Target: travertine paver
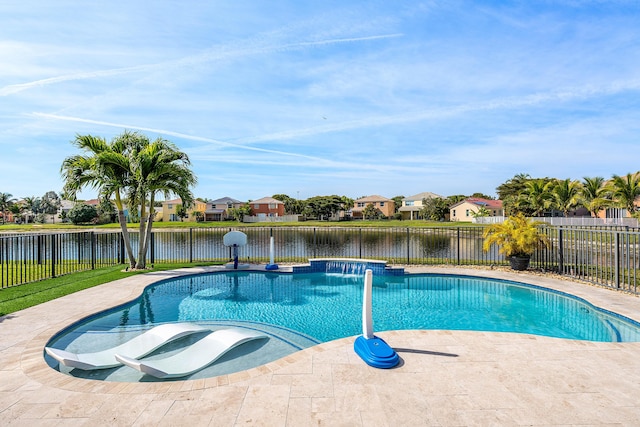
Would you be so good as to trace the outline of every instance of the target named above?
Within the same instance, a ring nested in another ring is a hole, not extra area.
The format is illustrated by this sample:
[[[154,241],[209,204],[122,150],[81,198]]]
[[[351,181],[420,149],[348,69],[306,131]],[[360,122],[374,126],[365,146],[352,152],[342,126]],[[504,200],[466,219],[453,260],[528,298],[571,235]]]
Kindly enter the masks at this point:
[[[515,334],[459,331],[391,331],[378,333],[396,349],[401,357],[401,364],[396,369],[380,370],[366,366],[352,350],[353,338],[347,338],[310,348],[264,366],[240,373],[202,380],[161,383],[112,383],[72,378],[49,368],[43,360],[43,346],[52,335],[75,320],[97,311],[133,299],[148,284],[176,272],[136,276],[91,289],[0,318],[0,425],[24,425],[223,426],[246,425],[283,426],[327,425],[331,426],[508,425],[640,425],[640,343],[594,343]],[[640,301],[637,297],[555,278],[505,272],[431,267],[419,271],[481,275],[533,283],[577,295],[599,306],[640,320]]]

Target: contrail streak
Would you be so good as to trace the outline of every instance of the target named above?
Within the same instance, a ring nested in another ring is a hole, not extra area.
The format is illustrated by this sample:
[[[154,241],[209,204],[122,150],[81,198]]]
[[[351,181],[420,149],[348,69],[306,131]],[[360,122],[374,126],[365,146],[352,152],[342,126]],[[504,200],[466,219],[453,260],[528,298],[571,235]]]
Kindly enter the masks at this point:
[[[330,162],[332,161],[323,158],[295,153],[261,148],[231,143],[210,138],[190,135],[168,130],[151,128],[132,125],[122,124],[81,118],[69,116],[65,116],[53,114],[34,112],[33,116],[51,119],[76,122],[86,123],[126,129],[131,129],[173,136],[184,139],[213,143],[223,146],[253,151],[303,158],[316,161]]]
[[[223,49],[203,53],[166,62],[144,65],[70,74],[38,80],[30,82],[5,86],[0,89],[0,96],[6,96],[34,88],[70,81],[82,80],[114,76],[138,72],[143,72],[158,69],[165,69],[171,66],[191,65],[195,63],[224,58],[246,56],[254,54],[260,54],[274,51],[293,50],[308,47],[335,44],[360,42],[399,37],[403,34],[388,34],[353,38],[331,39],[280,45],[250,47],[227,51]]]

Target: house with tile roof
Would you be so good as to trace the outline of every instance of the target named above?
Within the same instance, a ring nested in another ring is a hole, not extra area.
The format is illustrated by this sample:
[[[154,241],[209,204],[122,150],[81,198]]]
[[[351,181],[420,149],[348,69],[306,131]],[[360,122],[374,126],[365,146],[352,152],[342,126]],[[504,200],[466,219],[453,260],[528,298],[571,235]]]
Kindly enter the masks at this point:
[[[260,218],[273,217],[280,217],[284,216],[285,212],[285,205],[283,202],[272,197],[265,197],[249,202],[253,216]]]
[[[442,196],[436,194],[431,192],[423,192],[418,194],[411,196],[402,199],[402,206],[398,210],[399,214],[400,212],[403,220],[423,219],[420,213],[423,207],[423,200],[434,198],[442,198]]]
[[[354,206],[351,210],[351,216],[355,219],[363,219],[363,212],[366,207],[371,204],[375,208],[381,212],[386,217],[392,217],[395,212],[395,204],[394,200],[378,195],[374,195],[361,198],[354,201]]]
[[[161,217],[163,222],[182,221],[182,220],[177,214],[177,206],[182,204],[182,200],[179,198],[175,199],[162,202],[162,213]],[[184,221],[196,221],[196,217],[193,213],[197,211],[200,212],[204,212],[206,209],[206,203],[199,200],[194,200],[193,205],[187,209],[188,214]]]
[[[503,205],[501,200],[494,200],[479,198],[467,198],[449,207],[451,221],[466,221],[471,222],[475,216],[472,216],[483,208],[487,210],[490,216],[504,216],[504,212]]]
[[[227,196],[214,200],[206,202],[206,207],[204,211],[204,221],[222,221],[228,219],[229,215],[229,210],[235,208],[239,208],[245,205],[246,203]]]

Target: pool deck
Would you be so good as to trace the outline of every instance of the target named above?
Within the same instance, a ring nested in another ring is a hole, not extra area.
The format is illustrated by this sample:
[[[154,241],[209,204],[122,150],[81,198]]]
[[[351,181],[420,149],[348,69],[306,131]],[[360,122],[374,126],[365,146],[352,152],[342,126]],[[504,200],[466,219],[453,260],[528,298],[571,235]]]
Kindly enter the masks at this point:
[[[353,351],[353,336],[313,347],[251,370],[208,379],[159,383],[114,383],[73,378],[51,369],[43,360],[43,347],[50,337],[74,321],[103,309],[134,299],[146,285],[163,278],[182,275],[184,270],[138,275],[83,291],[0,318],[0,426],[76,425],[163,426],[255,426],[368,426],[571,425],[640,425],[640,343],[597,343],[517,334],[456,331],[393,331],[377,333],[396,349],[401,358],[400,366],[389,370],[374,369],[366,365]],[[635,296],[547,276],[492,270],[429,267],[419,268],[409,267],[406,271],[476,275],[531,283],[577,295],[598,306],[640,321],[640,299]],[[190,272],[215,270],[212,268],[189,268]]]

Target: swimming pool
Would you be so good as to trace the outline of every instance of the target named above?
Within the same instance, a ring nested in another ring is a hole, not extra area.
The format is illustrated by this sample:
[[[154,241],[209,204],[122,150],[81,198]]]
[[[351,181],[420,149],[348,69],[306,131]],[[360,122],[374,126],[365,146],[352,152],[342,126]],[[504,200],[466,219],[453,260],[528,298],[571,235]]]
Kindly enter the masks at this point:
[[[138,334],[152,325],[180,321],[192,321],[215,329],[230,326],[236,326],[263,331],[271,339],[244,345],[205,369],[192,375],[191,379],[221,375],[261,365],[315,344],[361,333],[363,278],[358,275],[315,273],[296,274],[250,271],[226,271],[170,279],[149,286],[136,301],[96,314],[73,325],[53,337],[47,345],[73,352],[96,351],[116,345]],[[375,330],[416,329],[473,330],[534,334],[570,339],[601,341],[640,341],[640,324],[618,315],[598,309],[584,301],[560,292],[514,282],[458,275],[416,274],[400,276],[374,276],[373,317]],[[98,371],[66,370],[49,360],[50,366],[74,376],[115,381],[151,381],[127,367]],[[153,354],[148,358],[163,357],[200,337],[191,336],[162,348],[160,354]]]

